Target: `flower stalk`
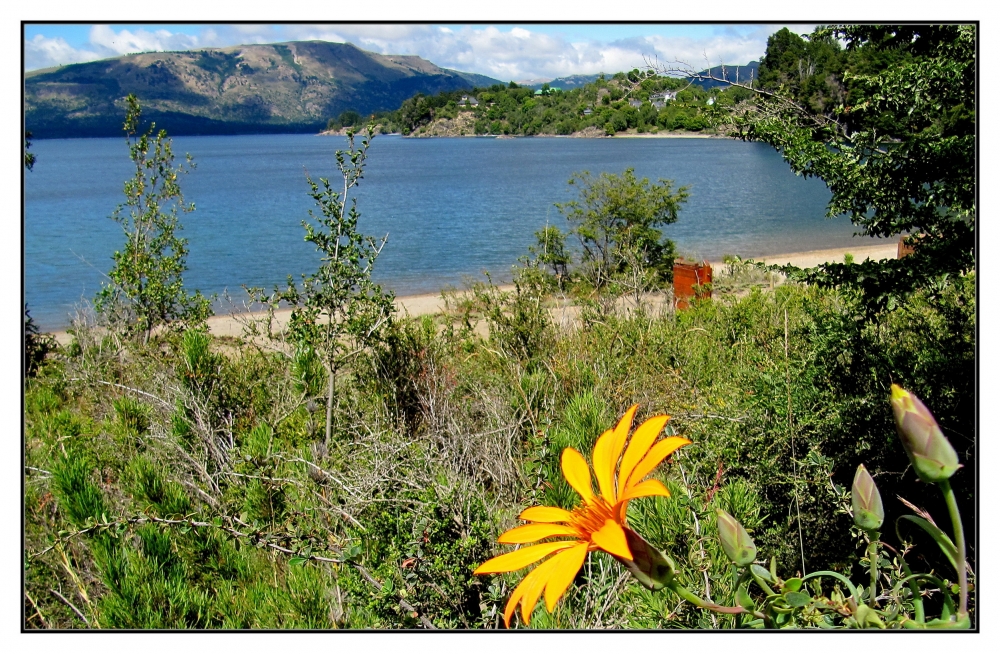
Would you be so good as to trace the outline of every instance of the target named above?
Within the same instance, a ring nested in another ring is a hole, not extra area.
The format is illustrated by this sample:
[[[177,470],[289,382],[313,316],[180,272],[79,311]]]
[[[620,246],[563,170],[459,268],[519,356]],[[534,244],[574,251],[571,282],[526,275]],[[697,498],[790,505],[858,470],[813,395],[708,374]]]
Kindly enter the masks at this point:
[[[968,595],[968,585],[966,565],[966,554],[964,532],[955,496],[949,481],[946,479],[937,483],[945,498],[949,513],[952,521],[955,538],[956,554],[956,564],[959,581],[959,589],[960,597],[957,620],[967,619]]]

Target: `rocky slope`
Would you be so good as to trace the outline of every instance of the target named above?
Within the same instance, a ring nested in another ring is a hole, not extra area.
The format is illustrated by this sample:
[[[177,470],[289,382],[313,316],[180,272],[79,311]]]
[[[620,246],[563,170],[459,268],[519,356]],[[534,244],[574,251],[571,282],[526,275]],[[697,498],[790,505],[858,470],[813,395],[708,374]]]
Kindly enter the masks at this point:
[[[328,119],[350,109],[363,114],[394,109],[417,92],[428,94],[499,83],[488,77],[441,68],[417,56],[378,55],[347,44],[311,41],[174,52],[137,54],[25,73],[25,126],[37,138],[77,136],[119,136],[124,112],[120,99],[134,92],[143,104],[144,115],[174,135],[264,132],[298,132],[319,131]]]

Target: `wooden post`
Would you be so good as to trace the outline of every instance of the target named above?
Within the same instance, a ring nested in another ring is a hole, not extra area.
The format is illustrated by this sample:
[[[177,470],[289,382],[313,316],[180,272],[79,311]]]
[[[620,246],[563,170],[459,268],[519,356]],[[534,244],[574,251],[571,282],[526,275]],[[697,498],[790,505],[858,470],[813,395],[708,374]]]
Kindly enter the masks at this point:
[[[703,288],[712,283],[712,269],[707,261],[698,262],[688,262],[682,259],[677,259],[673,267],[673,286],[675,307],[682,310],[689,307],[689,299],[696,296],[700,299],[711,297],[711,288]],[[697,295],[695,286],[701,287]]]

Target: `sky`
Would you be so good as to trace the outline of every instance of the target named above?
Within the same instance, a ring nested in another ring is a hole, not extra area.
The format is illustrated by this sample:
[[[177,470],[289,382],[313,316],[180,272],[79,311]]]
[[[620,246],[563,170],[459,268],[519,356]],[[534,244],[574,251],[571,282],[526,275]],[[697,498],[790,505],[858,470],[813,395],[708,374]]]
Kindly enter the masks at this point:
[[[190,49],[314,39],[349,43],[380,54],[417,55],[446,68],[485,75],[504,81],[546,80],[573,74],[613,73],[644,67],[645,63],[681,61],[699,69],[722,64],[743,65],[764,55],[767,37],[785,25],[781,24],[674,24],[552,23],[318,24],[182,24],[172,23],[107,24],[24,24],[24,70],[96,60],[137,52]],[[809,33],[813,24],[788,24],[794,32]]]

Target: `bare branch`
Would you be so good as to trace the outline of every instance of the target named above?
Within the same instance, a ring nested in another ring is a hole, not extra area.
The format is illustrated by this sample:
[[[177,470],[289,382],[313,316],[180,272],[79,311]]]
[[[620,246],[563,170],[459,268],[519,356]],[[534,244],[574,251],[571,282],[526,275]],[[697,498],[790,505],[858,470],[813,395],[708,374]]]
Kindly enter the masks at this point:
[[[68,607],[84,622],[88,629],[91,626],[88,620],[82,612],[69,600],[60,593],[54,589],[50,589],[50,592],[60,600],[64,604]]]

